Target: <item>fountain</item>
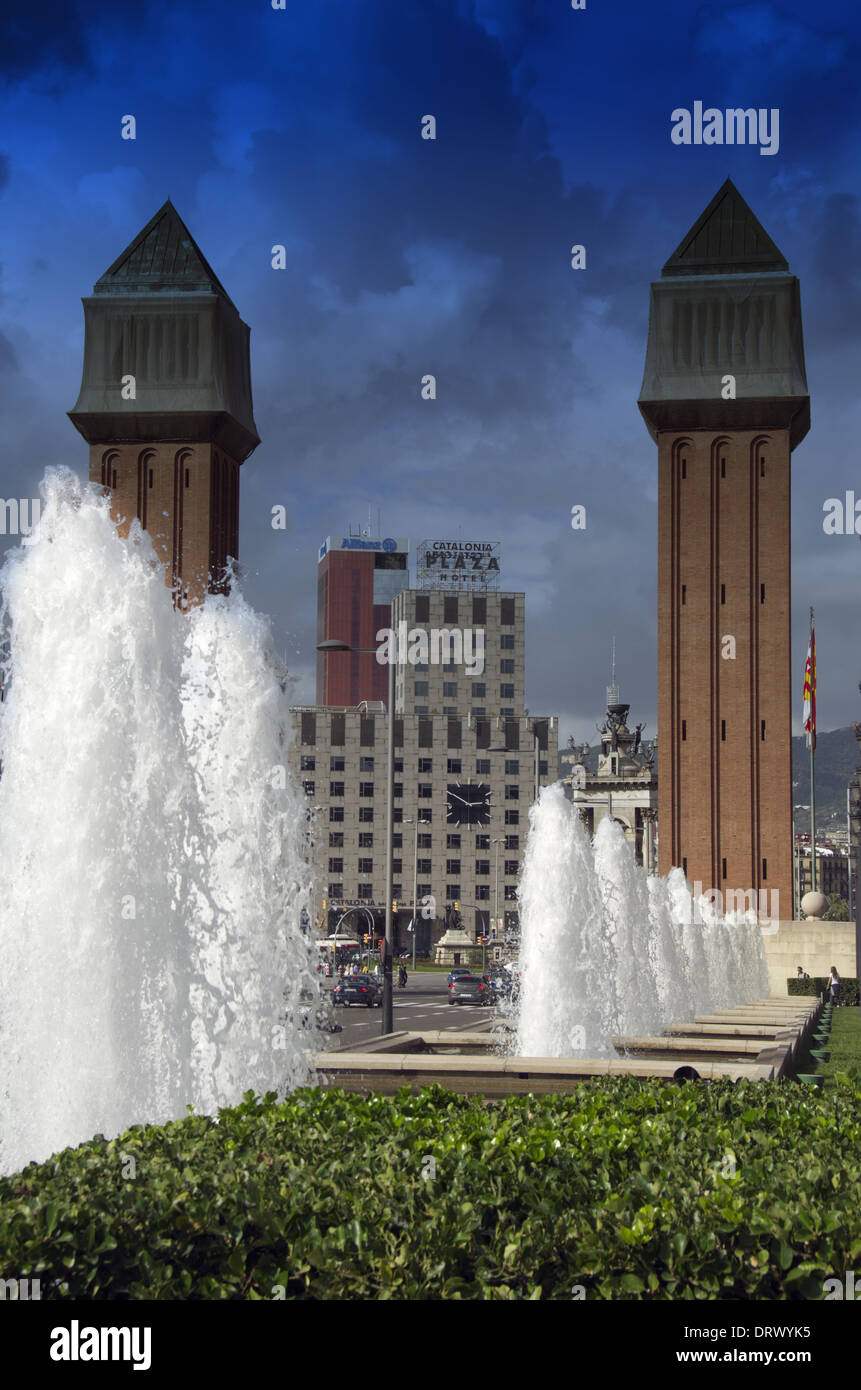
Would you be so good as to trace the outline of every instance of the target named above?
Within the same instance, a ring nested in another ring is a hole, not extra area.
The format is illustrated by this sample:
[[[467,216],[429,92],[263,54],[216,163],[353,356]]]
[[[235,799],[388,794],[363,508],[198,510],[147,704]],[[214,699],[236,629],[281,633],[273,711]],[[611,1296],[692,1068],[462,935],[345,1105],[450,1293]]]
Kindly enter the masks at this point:
[[[525,1056],[615,1056],[614,1037],[656,1035],[678,1019],[759,999],[768,994],[768,975],[760,931],[755,920],[735,913],[722,920],[705,899],[693,900],[681,870],[673,870],[666,879],[648,877],[635,861],[620,826],[605,817],[591,843],[577,811],[558,784],[545,788],[530,812],[531,826],[520,887],[522,988],[517,1033],[517,1052]]]
[[[286,769],[287,698],[266,622],[234,589],[184,616],[175,610],[149,537],[134,523],[128,540],[118,537],[104,497],[67,470],[50,470],[44,483],[40,535],[9,554],[0,577],[3,628],[7,641],[0,720],[0,1171],[9,1171],[101,1132],[110,1138],[130,1125],[182,1117],[189,1105],[206,1114],[238,1101],[245,1090],[278,1091],[311,1079],[309,1053],[320,1041],[302,1022],[314,1016],[319,989],[309,946],[298,925],[311,888],[303,856],[305,806]]]

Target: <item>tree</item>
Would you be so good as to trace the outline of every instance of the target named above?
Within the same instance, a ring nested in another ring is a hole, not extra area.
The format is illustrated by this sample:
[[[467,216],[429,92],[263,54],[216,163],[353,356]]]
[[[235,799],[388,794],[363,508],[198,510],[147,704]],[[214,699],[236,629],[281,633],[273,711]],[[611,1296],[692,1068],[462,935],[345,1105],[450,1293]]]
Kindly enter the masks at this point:
[[[837,893],[832,893],[828,895],[828,902],[829,906],[823,916],[823,920],[832,921],[850,921],[850,913],[849,904]]]

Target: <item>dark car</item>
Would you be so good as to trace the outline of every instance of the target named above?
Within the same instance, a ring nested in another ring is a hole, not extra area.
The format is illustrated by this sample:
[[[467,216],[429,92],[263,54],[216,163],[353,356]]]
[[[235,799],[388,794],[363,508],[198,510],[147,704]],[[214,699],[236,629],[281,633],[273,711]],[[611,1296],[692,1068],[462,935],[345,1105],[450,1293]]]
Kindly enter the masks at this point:
[[[364,1005],[368,1007],[382,1007],[383,997],[383,985],[372,976],[364,974],[353,976],[347,976],[333,989],[333,1004],[348,1006],[352,1004]]]
[[[492,997],[492,990],[480,976],[469,973],[459,975],[449,984],[449,1004],[476,1003],[482,1005],[489,1005],[493,1002]]]
[[[456,978],[471,975],[472,971],[468,968],[460,967],[456,967],[449,971],[447,978],[447,983],[450,987]]]

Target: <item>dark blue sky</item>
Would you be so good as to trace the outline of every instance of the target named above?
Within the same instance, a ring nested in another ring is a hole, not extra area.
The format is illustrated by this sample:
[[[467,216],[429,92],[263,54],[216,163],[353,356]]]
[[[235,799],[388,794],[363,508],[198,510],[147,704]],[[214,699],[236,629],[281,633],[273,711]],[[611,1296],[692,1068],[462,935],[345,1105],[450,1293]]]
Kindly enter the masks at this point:
[[[702,5],[592,0],[579,12],[566,0],[315,0],[274,11],[269,0],[117,6],[87,1],[25,5],[13,0],[0,20],[0,399],[4,418],[0,495],[33,496],[46,463],[67,463],[86,473],[87,447],[64,416],[79,392],[83,335],[81,298],[169,195],[250,327],[256,422],[264,442],[242,469],[241,550],[251,602],[270,613],[303,700],[313,699],[315,564],[319,541],[381,512],[384,535],[501,540],[503,588],[527,592],[528,706],[561,715],[560,735],[591,736],[603,708],[610,640],[616,634],[621,691],[652,735],[656,724],[656,451],[636,408],[646,344],[649,283],[729,174],[800,278],[813,426],[793,462],[794,715],[798,729],[808,606],[817,606],[820,728],[860,719],[859,538],[823,535],[823,501],[860,485],[861,369],[861,111],[857,6],[851,3]],[[704,105],[780,108],[780,148],[677,146],[669,140],[673,108]],[[292,519],[287,533],[270,529],[271,508],[282,503]],[[435,143],[420,139],[420,118],[431,112],[439,125]],[[570,530],[572,503],[587,505],[588,530]],[[569,247],[586,244],[587,270],[570,270]],[[420,400],[420,378],[435,373],[437,401]],[[287,270],[270,269],[272,244],[287,246]],[[123,115],[136,116],[137,140],[119,138]]]

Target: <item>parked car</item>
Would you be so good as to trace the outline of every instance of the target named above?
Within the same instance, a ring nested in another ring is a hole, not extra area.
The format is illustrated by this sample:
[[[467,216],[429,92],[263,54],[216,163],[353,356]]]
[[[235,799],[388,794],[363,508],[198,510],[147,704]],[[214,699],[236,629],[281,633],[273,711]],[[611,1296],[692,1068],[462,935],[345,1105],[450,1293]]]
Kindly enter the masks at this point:
[[[483,1005],[490,1005],[493,1001],[491,989],[480,976],[468,973],[459,975],[449,984],[449,1004],[475,1003]]]
[[[468,968],[460,967],[455,967],[449,971],[447,978],[447,984],[450,986],[456,978],[471,975],[472,971]]]
[[[361,974],[354,976],[347,976],[333,989],[333,1004],[347,1006],[353,1004],[364,1005],[369,1008],[374,1007],[382,1007],[383,997],[383,984],[370,975]]]

